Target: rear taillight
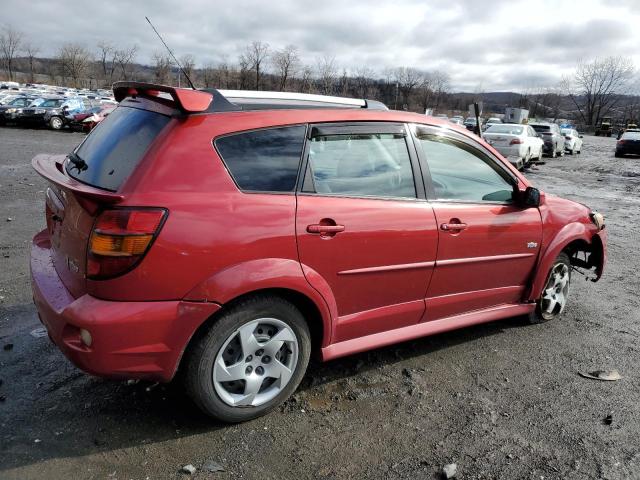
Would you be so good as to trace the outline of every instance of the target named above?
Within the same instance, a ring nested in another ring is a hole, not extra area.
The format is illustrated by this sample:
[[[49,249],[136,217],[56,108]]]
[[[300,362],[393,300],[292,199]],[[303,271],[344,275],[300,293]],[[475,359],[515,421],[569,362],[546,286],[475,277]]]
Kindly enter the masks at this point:
[[[618,140],[617,143],[619,145],[621,145],[625,143],[625,140]]]
[[[512,145],[523,144],[524,142],[519,138],[515,138],[510,141],[510,145]]]
[[[90,236],[87,257],[87,277],[93,279],[101,279],[108,278],[123,274],[131,269],[143,258],[160,229],[167,215],[167,211],[159,208],[126,208],[103,211],[98,217],[95,222]]]

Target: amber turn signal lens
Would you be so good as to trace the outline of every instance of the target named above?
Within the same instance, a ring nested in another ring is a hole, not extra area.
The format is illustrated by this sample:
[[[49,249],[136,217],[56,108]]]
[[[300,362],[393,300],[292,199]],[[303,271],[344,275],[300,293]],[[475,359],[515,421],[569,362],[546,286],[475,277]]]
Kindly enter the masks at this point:
[[[103,234],[95,230],[91,237],[90,249],[92,254],[106,256],[129,256],[140,255],[144,253],[153,238],[153,235],[119,235]]]

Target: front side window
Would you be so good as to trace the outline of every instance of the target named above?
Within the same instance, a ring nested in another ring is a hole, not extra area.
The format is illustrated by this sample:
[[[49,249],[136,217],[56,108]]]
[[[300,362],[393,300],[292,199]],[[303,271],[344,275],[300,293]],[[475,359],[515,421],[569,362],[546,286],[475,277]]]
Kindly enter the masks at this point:
[[[505,173],[499,172],[499,167],[493,163],[480,152],[462,142],[437,135],[418,133],[419,143],[425,155],[435,193],[436,199],[472,202],[512,202],[513,187],[505,177]]]
[[[290,126],[292,127],[274,128],[239,133],[219,138],[215,141],[215,146],[222,159],[234,180],[241,190],[263,192],[292,192],[295,188],[303,148],[306,126]]]
[[[313,137],[310,144],[308,174],[304,190],[319,193],[363,197],[383,197],[416,198],[416,192],[411,164],[404,135],[392,133],[359,134],[334,134]]]

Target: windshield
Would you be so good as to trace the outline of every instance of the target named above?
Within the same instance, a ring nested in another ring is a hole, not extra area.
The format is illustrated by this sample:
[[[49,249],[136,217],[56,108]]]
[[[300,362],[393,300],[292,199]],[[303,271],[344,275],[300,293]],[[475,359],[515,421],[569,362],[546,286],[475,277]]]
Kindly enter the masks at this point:
[[[536,131],[537,132],[541,133],[544,132],[550,132],[550,126],[548,125],[532,125],[532,126]]]
[[[640,140],[640,132],[625,132],[621,138],[621,139],[626,140]]]
[[[522,134],[524,127],[519,126],[501,125],[493,125],[487,129],[485,133],[494,133],[514,135],[518,135]]]

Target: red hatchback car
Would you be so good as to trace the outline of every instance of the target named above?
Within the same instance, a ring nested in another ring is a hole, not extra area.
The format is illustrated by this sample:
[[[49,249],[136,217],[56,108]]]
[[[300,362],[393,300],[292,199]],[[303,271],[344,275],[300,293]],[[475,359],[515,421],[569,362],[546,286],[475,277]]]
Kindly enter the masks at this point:
[[[535,323],[557,318],[566,306],[572,268],[592,269],[599,279],[607,256],[603,216],[584,206],[540,192],[491,147],[462,128],[421,115],[388,110],[378,102],[308,95],[180,89],[140,83],[117,83],[113,90],[120,105],[67,157],[38,155],[32,166],[50,183],[46,192],[46,229],[34,237],[31,258],[33,292],[39,315],[53,340],[70,360],[91,375],[170,381],[180,368],[188,393],[207,414],[226,421],[243,421],[265,413],[284,401],[299,386],[312,352],[325,360],[474,324],[523,314]]]

